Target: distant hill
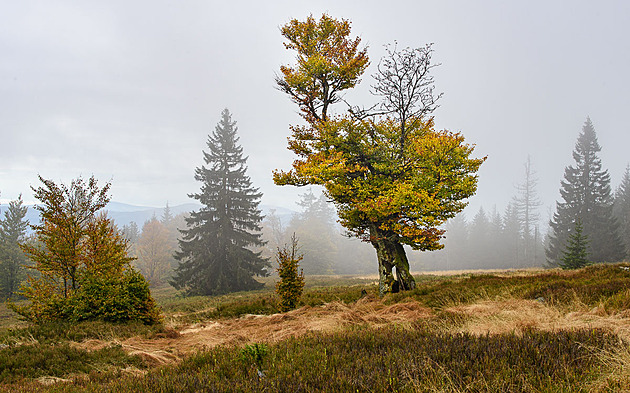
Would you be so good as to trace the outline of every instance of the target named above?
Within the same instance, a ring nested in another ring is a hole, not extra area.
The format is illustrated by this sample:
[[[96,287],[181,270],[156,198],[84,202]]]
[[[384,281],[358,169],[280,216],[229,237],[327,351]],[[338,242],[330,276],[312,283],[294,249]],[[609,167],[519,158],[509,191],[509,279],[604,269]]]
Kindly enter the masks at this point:
[[[112,201],[107,205],[106,209],[110,218],[112,218],[119,227],[126,225],[133,221],[141,228],[145,221],[149,220],[154,216],[158,218],[162,216],[164,209],[163,207],[158,208],[154,207],[133,205]],[[282,207],[266,205],[259,205],[264,215],[268,215],[273,210],[277,216],[281,219],[284,224],[288,223],[295,211]],[[195,203],[188,203],[169,207],[172,215],[198,210],[202,206]],[[29,205],[26,218],[32,224],[37,224],[40,220],[38,211],[33,208],[33,205]],[[4,216],[4,213],[9,206],[6,204],[0,204],[0,215]]]

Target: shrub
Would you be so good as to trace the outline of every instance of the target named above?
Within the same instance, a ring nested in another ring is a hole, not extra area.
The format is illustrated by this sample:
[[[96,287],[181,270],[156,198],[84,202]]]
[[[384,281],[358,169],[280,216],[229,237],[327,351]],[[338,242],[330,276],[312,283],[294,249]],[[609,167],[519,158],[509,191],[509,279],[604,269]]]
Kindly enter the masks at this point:
[[[119,277],[108,277],[101,275],[91,275],[87,276],[79,290],[69,300],[70,308],[68,313],[72,321],[93,320],[101,320],[112,322],[138,321],[148,324],[158,323],[161,319],[159,309],[151,296],[148,283],[139,272],[132,268],[127,270]]]

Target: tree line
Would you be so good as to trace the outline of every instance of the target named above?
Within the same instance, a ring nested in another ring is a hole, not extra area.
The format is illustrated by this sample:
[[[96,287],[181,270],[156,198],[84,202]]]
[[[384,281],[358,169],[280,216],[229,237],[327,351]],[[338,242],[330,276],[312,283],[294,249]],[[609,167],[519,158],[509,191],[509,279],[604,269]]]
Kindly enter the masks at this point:
[[[517,186],[517,193],[502,213],[495,208],[489,211],[482,207],[470,220],[462,213],[446,223],[446,246],[444,250],[414,258],[415,267],[429,269],[435,266],[448,269],[507,268],[539,267],[543,266],[573,268],[581,267],[589,263],[616,262],[630,259],[630,165],[626,169],[620,184],[613,193],[608,171],[603,168],[599,154],[601,150],[592,120],[587,118],[579,135],[572,156],[575,163],[565,168],[560,190],[561,200],[556,202],[556,210],[549,222],[541,228],[539,208],[541,203],[537,193],[537,180],[529,157],[525,165],[525,171],[522,183]]]

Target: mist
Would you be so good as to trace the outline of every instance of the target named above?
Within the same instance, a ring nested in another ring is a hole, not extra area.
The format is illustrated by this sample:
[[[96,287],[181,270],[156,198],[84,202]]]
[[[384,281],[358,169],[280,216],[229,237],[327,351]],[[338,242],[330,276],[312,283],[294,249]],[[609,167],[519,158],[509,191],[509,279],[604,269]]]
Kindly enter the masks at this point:
[[[349,101],[367,105],[377,101],[368,91],[385,44],[418,47],[433,42],[436,91],[445,93],[434,113],[437,127],[460,132],[476,147],[475,157],[488,156],[480,171],[478,190],[463,215],[470,224],[481,208],[490,216],[493,211],[503,214],[523,180],[525,163],[529,157],[538,181],[536,190],[540,199],[538,226],[542,237],[557,201],[564,168],[572,163],[572,150],[587,115],[592,119],[602,150],[600,155],[615,190],[630,159],[627,153],[630,137],[625,113],[630,104],[630,52],[627,41],[630,31],[630,4],[622,1],[564,3],[536,1],[524,3],[492,1],[410,2],[343,1],[321,1],[314,3],[237,1],[221,4],[201,1],[179,2],[154,1],[91,3],[26,1],[5,3],[0,19],[0,50],[4,54],[0,70],[0,131],[3,153],[0,157],[0,196],[3,202],[22,196],[27,203],[34,203],[31,186],[38,186],[38,175],[65,183],[80,175],[112,182],[112,200],[138,206],[159,208],[190,203],[188,195],[200,189],[193,170],[203,163],[201,151],[222,110],[228,107],[237,123],[252,182],[263,193],[262,205],[299,212],[298,202],[305,189],[274,186],[270,173],[275,169],[289,169],[294,156],[286,148],[290,125],[302,122],[293,103],[274,87],[274,76],[282,65],[292,62],[291,54],[283,48],[279,27],[292,19],[325,13],[352,21],[353,33],[369,46],[370,65],[361,84],[345,95]],[[418,269],[440,262],[418,260]],[[446,258],[439,252],[428,258]],[[335,111],[345,111],[343,103]]]

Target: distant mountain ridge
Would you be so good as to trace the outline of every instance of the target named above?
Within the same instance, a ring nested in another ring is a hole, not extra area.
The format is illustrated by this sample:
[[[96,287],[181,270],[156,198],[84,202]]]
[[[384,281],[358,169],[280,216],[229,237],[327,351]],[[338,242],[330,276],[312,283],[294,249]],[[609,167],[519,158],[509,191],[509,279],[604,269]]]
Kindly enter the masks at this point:
[[[110,218],[112,218],[118,227],[123,228],[121,227],[134,221],[141,230],[143,224],[154,216],[159,219],[162,217],[165,207],[154,207],[133,205],[114,201],[111,201],[105,208]],[[296,212],[290,209],[282,207],[266,205],[259,205],[264,215],[269,215],[272,211],[286,224]],[[182,205],[169,206],[172,215],[194,211],[198,210],[202,205],[195,203],[180,204]],[[29,207],[25,218],[32,224],[36,224],[40,222],[39,212],[33,208],[35,205],[26,205]],[[8,209],[8,204],[0,204],[0,215],[4,218],[4,212]]]

